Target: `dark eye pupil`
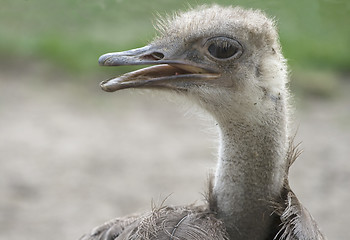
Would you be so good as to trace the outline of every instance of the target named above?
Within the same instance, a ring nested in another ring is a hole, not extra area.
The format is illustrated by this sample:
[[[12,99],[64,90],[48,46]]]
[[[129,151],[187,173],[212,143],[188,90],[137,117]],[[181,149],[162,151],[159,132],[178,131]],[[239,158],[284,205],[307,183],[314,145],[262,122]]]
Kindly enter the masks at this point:
[[[238,50],[236,46],[234,46],[228,42],[224,41],[220,42],[215,42],[210,45],[209,44],[208,50],[211,55],[216,58],[223,59],[232,57]]]

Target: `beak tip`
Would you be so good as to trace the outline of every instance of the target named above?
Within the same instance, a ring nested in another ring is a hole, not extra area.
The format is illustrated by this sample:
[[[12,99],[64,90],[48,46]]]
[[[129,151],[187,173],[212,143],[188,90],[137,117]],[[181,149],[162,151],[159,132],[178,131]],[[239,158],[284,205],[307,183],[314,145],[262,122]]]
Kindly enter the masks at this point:
[[[107,83],[109,82],[107,79],[106,81],[102,81],[100,84],[101,89],[106,92],[113,92],[117,90],[117,89],[114,88],[110,86],[111,85]]]
[[[100,84],[101,89],[108,92],[109,89],[106,85],[107,81],[102,81]]]
[[[104,66],[108,58],[108,55],[107,57],[105,53],[104,55],[100,56],[98,60],[98,62],[100,66]]]

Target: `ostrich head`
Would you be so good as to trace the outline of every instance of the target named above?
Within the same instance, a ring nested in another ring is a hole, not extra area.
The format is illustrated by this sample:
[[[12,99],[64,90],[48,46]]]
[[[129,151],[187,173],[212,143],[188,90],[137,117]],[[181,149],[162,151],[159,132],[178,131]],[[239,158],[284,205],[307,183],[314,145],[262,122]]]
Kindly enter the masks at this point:
[[[277,200],[281,193],[286,178],[287,168],[286,156],[288,144],[288,114],[286,101],[289,92],[286,87],[287,75],[285,60],[282,55],[277,32],[273,21],[260,11],[243,9],[238,7],[221,7],[214,5],[210,7],[204,6],[176,15],[170,19],[161,21],[159,25],[160,35],[147,46],[129,51],[105,54],[99,58],[100,64],[108,66],[131,65],[153,65],[101,83],[101,87],[106,91],[114,91],[127,88],[163,89],[181,94],[193,100],[212,115],[218,124],[220,141],[218,162],[213,189],[219,219],[223,220],[231,238],[240,239],[263,239],[267,238],[273,219],[269,217],[274,210],[270,203]]]
[[[141,88],[164,89],[179,92],[193,99],[218,119],[235,111],[235,116],[254,118],[260,116],[276,107],[276,102],[287,94],[285,87],[287,78],[285,61],[282,55],[274,22],[265,16],[261,11],[247,10],[237,7],[222,7],[215,5],[210,7],[204,6],[176,15],[170,19],[158,21],[159,36],[147,46],[129,51],[110,53],[101,56],[99,60],[100,65],[109,66],[132,65],[155,65],[128,73],[101,83],[102,89],[109,92],[127,88]],[[259,109],[261,114],[257,114],[254,110]]]

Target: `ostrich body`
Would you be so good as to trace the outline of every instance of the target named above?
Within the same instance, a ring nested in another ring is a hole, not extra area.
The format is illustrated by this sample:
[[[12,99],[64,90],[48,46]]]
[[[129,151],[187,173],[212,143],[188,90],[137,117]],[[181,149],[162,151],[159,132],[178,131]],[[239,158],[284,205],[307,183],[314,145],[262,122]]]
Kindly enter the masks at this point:
[[[161,207],[148,213],[113,220],[85,235],[83,239],[209,239],[253,240],[280,239],[325,239],[309,213],[298,201],[288,184],[288,170],[298,154],[290,141],[288,125],[288,109],[287,68],[281,50],[274,22],[268,18],[260,11],[214,5],[210,7],[203,6],[160,22],[158,27],[161,34],[150,44],[142,48],[121,52],[105,54],[99,58],[100,64],[108,66],[129,65],[153,65],[101,83],[101,87],[106,91],[111,92],[127,88],[161,89],[183,95],[193,101],[210,114],[217,123],[220,139],[219,154],[214,183],[209,186],[208,202],[205,206]]]

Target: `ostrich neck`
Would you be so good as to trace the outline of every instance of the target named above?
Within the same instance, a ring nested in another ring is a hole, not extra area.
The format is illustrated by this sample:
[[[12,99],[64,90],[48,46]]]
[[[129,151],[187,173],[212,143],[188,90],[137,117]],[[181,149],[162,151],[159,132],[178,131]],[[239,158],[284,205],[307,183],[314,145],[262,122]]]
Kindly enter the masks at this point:
[[[257,240],[266,238],[273,220],[271,216],[273,210],[272,201],[277,199],[282,189],[285,176],[286,162],[287,137],[285,109],[280,108],[279,112],[276,107],[270,116],[266,116],[264,121],[252,123],[248,121],[237,121],[237,119],[225,119],[225,121],[219,121],[219,130],[221,142],[219,152],[219,158],[215,180],[214,191],[217,201],[218,217],[223,220],[230,235],[232,240],[243,239]]]

